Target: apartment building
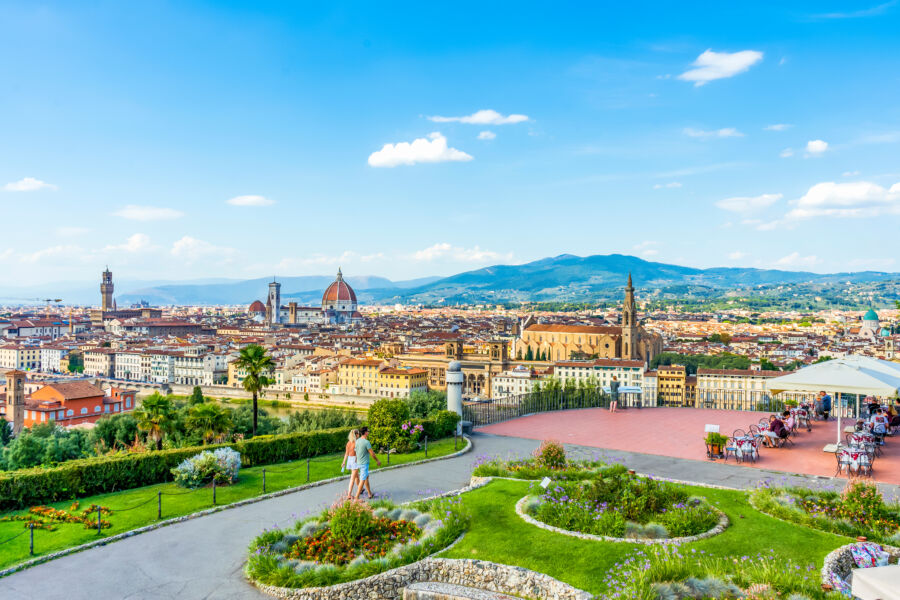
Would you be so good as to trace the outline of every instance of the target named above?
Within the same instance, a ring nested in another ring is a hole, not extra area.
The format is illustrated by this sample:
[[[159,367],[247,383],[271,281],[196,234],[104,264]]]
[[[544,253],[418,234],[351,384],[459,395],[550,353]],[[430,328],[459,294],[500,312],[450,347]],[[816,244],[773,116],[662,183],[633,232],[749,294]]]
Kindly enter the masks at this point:
[[[782,371],[760,370],[731,370],[702,368],[698,370],[696,397],[698,407],[715,408],[734,410],[769,410],[773,398],[766,389],[767,383],[773,379],[786,374]],[[781,401],[794,400],[813,400],[816,392],[785,392],[774,398]]]
[[[115,375],[115,359],[116,351],[109,348],[93,348],[84,350],[84,374],[89,376],[112,377]]]
[[[0,345],[0,368],[20,370],[21,371],[32,371],[41,369],[41,352],[39,346],[28,346],[13,344],[7,344],[5,345]]]
[[[377,372],[377,396],[385,398],[408,398],[413,391],[427,391],[428,372],[426,369],[410,367],[404,368],[394,368],[386,367]]]

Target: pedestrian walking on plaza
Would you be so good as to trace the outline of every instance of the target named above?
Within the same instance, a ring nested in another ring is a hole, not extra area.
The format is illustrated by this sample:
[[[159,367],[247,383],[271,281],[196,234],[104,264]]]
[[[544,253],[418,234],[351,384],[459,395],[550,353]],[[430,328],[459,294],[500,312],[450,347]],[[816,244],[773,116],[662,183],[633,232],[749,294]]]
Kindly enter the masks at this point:
[[[359,481],[359,473],[356,458],[356,442],[359,436],[359,430],[354,429],[349,433],[341,468],[342,473],[345,469],[350,471],[350,478],[347,495],[348,497],[352,497],[354,487]]]
[[[824,391],[819,391],[819,397],[818,402],[820,403],[821,411],[824,420],[827,421],[832,408],[832,401],[831,396]]]
[[[617,377],[613,376],[609,386],[611,395],[610,412],[615,413],[617,409],[618,399],[619,382],[617,381]]]
[[[381,465],[380,461],[373,451],[372,446],[368,439],[369,429],[365,426],[359,429],[359,437],[355,443],[356,462],[358,469],[359,483],[355,498],[358,499],[364,486],[368,494],[369,499],[375,497],[370,487],[369,472],[370,458],[374,458],[379,467]]]

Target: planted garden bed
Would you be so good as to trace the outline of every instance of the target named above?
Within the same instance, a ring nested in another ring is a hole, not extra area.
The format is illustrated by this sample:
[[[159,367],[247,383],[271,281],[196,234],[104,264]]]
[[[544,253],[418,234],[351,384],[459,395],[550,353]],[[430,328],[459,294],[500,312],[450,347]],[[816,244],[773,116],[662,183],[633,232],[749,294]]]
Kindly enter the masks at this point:
[[[303,588],[335,585],[368,577],[418,561],[447,547],[465,531],[468,519],[458,498],[434,499],[408,507],[399,507],[387,501],[379,501],[369,504],[357,500],[343,499],[320,514],[297,522],[291,528],[266,531],[252,542],[245,573],[255,584],[283,588]]]
[[[852,482],[842,492],[794,487],[772,488],[764,487],[752,492],[751,503],[759,510],[778,518],[828,532],[852,537],[865,536],[868,540],[900,546],[900,503],[886,503],[875,485],[861,482]]]

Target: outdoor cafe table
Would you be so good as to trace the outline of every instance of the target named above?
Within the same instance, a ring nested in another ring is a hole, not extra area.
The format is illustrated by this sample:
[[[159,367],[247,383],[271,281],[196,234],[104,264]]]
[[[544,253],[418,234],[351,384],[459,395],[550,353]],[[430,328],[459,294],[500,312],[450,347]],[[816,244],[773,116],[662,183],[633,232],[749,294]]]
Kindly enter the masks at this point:
[[[853,570],[851,592],[853,596],[863,600],[900,600],[900,565],[890,565],[886,566]]]

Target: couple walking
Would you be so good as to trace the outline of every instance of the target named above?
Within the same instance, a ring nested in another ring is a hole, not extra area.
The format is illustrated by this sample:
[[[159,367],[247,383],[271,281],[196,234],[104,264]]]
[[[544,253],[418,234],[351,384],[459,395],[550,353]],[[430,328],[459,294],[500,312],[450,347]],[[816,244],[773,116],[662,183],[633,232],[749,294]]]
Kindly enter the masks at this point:
[[[369,480],[369,470],[370,458],[374,459],[377,464],[381,466],[380,461],[374,452],[371,444],[368,439],[369,431],[367,426],[359,429],[353,429],[349,434],[341,467],[342,471],[349,469],[351,473],[347,496],[358,499],[364,486],[370,499],[374,497]],[[358,486],[354,496],[354,483]]]

